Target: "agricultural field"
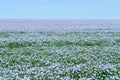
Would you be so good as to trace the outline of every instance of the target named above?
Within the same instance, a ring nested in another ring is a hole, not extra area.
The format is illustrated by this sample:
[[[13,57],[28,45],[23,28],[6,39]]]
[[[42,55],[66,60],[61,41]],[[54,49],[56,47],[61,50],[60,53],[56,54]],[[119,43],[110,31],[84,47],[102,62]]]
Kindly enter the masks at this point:
[[[0,80],[120,80],[120,21],[118,20],[0,20]]]

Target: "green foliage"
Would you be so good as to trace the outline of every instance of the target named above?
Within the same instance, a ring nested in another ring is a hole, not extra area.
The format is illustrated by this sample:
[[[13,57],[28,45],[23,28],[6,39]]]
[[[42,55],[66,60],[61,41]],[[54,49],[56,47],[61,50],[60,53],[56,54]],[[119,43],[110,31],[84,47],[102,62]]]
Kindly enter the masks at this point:
[[[78,80],[83,78],[87,80],[89,77],[93,80],[104,80],[108,78],[110,80],[116,80],[120,77],[120,69],[119,65],[120,61],[120,48],[119,50],[120,38],[119,33],[113,32],[73,32],[67,32],[63,33],[53,32],[49,32],[43,31],[34,33],[21,31],[22,32],[10,32],[12,33],[6,32],[1,32],[0,35],[0,76],[4,76],[2,77],[6,79],[5,80],[9,78],[15,80],[24,79],[25,76],[32,80],[68,80],[69,78],[72,80]],[[19,36],[22,40],[18,40]],[[107,64],[111,64],[107,66],[106,67]],[[116,78],[114,79],[114,75]],[[12,36],[15,35],[14,37]]]
[[[12,49],[15,48],[20,48],[30,46],[32,46],[37,43],[33,42],[9,42],[11,43],[7,43],[3,46],[1,47],[7,47]]]
[[[10,35],[9,33],[4,32],[0,32],[0,38],[7,37],[11,36]]]

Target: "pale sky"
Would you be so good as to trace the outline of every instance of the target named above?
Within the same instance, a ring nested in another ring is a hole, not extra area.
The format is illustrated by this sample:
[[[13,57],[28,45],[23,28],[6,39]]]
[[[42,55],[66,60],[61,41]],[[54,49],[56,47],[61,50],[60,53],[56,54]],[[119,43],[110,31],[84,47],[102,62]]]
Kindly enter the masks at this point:
[[[1,0],[0,3],[0,18],[27,18],[44,19],[120,19],[120,0]]]

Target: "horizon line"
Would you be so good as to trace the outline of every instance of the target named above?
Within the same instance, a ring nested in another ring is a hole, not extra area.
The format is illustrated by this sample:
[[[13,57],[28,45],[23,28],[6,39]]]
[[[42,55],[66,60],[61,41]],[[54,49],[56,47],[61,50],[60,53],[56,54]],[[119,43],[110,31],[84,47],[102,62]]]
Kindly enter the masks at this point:
[[[0,18],[0,20],[120,20],[120,19],[79,19],[75,18],[77,19],[67,18],[50,18],[52,19],[48,18]]]

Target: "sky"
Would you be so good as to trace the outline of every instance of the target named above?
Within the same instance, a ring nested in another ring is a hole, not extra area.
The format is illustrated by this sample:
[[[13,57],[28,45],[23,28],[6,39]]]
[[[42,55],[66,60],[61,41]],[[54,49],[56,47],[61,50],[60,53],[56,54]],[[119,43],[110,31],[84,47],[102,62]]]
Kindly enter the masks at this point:
[[[0,18],[21,18],[38,19],[120,19],[120,0],[0,0]]]

